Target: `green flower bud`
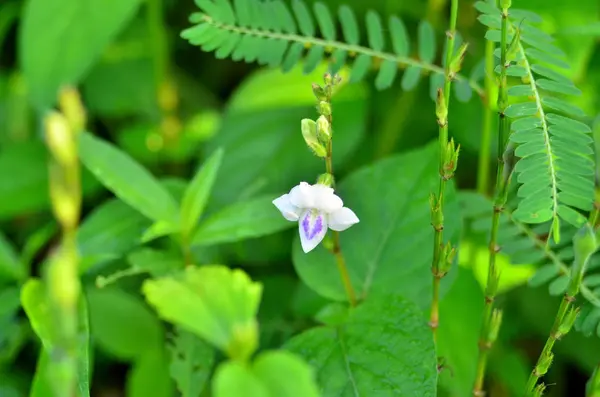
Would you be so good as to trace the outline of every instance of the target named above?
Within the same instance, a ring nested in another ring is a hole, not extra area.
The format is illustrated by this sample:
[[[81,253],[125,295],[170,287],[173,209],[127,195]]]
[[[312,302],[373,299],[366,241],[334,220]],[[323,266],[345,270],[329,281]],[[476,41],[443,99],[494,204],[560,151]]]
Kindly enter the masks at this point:
[[[536,376],[542,376],[546,374],[553,361],[553,354],[552,352],[548,352],[548,353],[542,356],[540,356],[540,359],[538,363],[534,369]]]
[[[325,143],[325,144],[329,142],[332,134],[331,129],[331,125],[326,117],[322,115],[318,119],[316,123],[317,127],[317,136],[320,142]]]
[[[312,86],[313,93],[318,101],[326,101],[327,99],[327,97],[325,91],[322,87],[315,83],[313,83]]]
[[[569,311],[567,312],[558,328],[558,331],[556,337],[558,339],[565,335],[570,331],[580,312],[580,308],[575,308],[571,307]]]
[[[452,80],[461,69],[464,58],[468,47],[468,43],[463,43],[460,47],[458,51],[451,61],[449,67],[449,76]]]
[[[329,116],[332,114],[331,104],[325,101],[320,101],[317,107],[317,110],[320,115]]]
[[[436,103],[436,115],[438,124],[443,128],[447,123],[447,119],[448,111],[446,106],[444,94],[442,88],[438,88],[437,92]]]
[[[77,153],[75,141],[70,127],[67,118],[60,113],[53,111],[46,116],[44,120],[46,136],[46,140],[51,153],[56,159],[58,163],[65,167],[75,164],[77,161]]]
[[[319,157],[326,157],[327,153],[326,149],[320,142],[318,138],[317,131],[317,124],[314,120],[308,119],[303,119],[301,122],[301,129],[302,135],[308,147]]]
[[[329,174],[330,173],[326,173],[319,175],[319,176],[317,180],[317,184],[321,184],[330,187],[332,187],[334,183],[334,179],[333,175]]]

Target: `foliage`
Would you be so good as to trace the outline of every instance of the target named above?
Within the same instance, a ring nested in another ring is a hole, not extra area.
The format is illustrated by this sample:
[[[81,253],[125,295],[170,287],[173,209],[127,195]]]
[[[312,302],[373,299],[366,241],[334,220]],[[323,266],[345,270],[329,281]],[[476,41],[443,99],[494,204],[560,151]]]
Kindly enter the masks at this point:
[[[600,252],[581,260],[598,246],[600,213],[598,182],[600,63],[597,28],[600,3],[586,0],[571,8],[540,0],[498,1],[363,2],[356,0],[121,0],[6,0],[0,8],[0,395],[44,397],[119,395],[141,397],[457,396],[481,392],[500,396],[521,395],[532,385],[537,397],[552,383],[552,395],[597,394],[600,348]],[[310,253],[302,251],[300,239],[321,228],[328,232]],[[508,188],[492,192],[491,172],[501,163],[505,170],[495,177]],[[355,216],[347,225],[332,215],[346,208]],[[436,289],[436,259],[447,274]],[[289,209],[274,205],[286,192]],[[500,280],[488,268],[493,256]],[[301,120],[312,120],[311,128],[301,131]],[[504,96],[502,70],[509,74]]]

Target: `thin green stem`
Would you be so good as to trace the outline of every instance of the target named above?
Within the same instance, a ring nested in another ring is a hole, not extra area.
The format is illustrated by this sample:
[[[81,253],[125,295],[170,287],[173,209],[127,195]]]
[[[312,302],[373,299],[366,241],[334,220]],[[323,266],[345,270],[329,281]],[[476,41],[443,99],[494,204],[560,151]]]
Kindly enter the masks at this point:
[[[477,183],[477,191],[481,194],[487,194],[489,186],[490,165],[492,133],[492,105],[493,97],[492,92],[494,88],[494,57],[493,53],[494,49],[494,42],[486,39],[485,56],[485,73],[484,88],[485,92],[484,96],[483,107],[484,112],[480,150],[478,162]]]
[[[448,258],[443,256],[444,248],[443,230],[444,226],[444,206],[446,182],[453,177],[455,162],[452,158],[454,150],[454,143],[448,144],[448,111],[450,100],[450,91],[453,78],[450,70],[453,57],[458,9],[458,0],[451,0],[451,6],[450,25],[447,37],[444,74],[445,78],[443,97],[438,94],[436,112],[439,129],[439,171],[440,177],[438,194],[431,204],[432,218],[432,225],[434,230],[433,254],[431,271],[433,276],[432,287],[432,299],[429,324],[433,334],[434,341],[437,341],[437,330],[439,326],[439,290],[441,279],[446,275]],[[452,145],[452,151],[447,150]]]
[[[484,394],[483,387],[488,356],[493,343],[491,336],[493,306],[499,279],[499,275],[496,265],[496,257],[499,249],[497,241],[500,217],[506,203],[507,193],[511,172],[505,172],[505,163],[503,155],[506,145],[509,125],[504,112],[507,106],[507,77],[506,72],[507,64],[506,60],[507,44],[507,29],[508,9],[503,9],[501,27],[501,59],[500,94],[498,101],[499,125],[498,144],[498,162],[496,179],[495,196],[489,245],[489,257],[487,277],[485,292],[485,302],[483,319],[480,331],[476,377],[473,389],[473,396],[480,396]]]
[[[339,234],[339,231],[333,231],[333,252],[343,285],[350,304],[353,308],[357,304],[356,295],[348,272],[346,263],[342,253]],[[329,139],[327,146],[327,155],[325,159],[326,163],[326,172],[332,176],[334,176],[332,156],[333,152],[333,146],[332,139]],[[330,126],[332,126],[332,117],[330,113],[327,117]],[[327,100],[331,105],[331,97],[329,96]]]
[[[559,329],[560,326],[563,322],[564,318],[574,299],[575,298],[565,293],[558,310],[550,333],[546,341],[543,349],[534,368],[529,377],[526,388],[527,392],[526,396],[533,391],[540,377],[544,375],[538,368],[543,367],[543,361],[551,357],[553,346],[560,336]]]
[[[147,0],[147,10],[146,19],[149,37],[152,44],[152,53],[154,69],[154,76],[155,88],[158,92],[168,74],[169,62],[169,52],[167,42],[167,33],[163,22],[164,17],[162,0]]]
[[[251,35],[257,37],[269,39],[276,39],[291,42],[301,43],[306,47],[317,45],[325,48],[327,52],[331,52],[337,49],[343,50],[351,54],[364,54],[379,59],[392,61],[404,66],[414,66],[426,71],[439,74],[445,74],[444,68],[423,61],[386,52],[375,50],[364,46],[348,44],[343,42],[332,40],[328,40],[312,37],[307,37],[295,34],[274,32],[220,23],[214,20],[209,15],[201,14],[201,20],[220,29],[238,33],[244,35]],[[459,81],[466,81],[475,92],[482,98],[484,92],[481,86],[474,80],[457,73],[453,78]]]

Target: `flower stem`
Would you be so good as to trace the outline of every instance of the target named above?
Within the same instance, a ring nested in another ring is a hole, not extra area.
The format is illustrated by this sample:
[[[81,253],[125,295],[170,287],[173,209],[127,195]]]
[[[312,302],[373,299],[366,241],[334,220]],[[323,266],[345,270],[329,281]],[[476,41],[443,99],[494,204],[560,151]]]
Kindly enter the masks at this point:
[[[333,235],[333,249],[332,251],[335,257],[340,276],[349,302],[352,307],[356,306],[357,301],[355,292],[350,278],[345,260],[342,253],[339,234],[337,231],[332,231]],[[327,154],[325,158],[326,166],[326,172],[332,176],[334,176],[333,169],[333,163],[332,159],[333,149],[332,139],[329,139],[326,150],[327,150]],[[330,106],[331,104],[331,90],[329,88],[326,100]],[[329,125],[332,126],[332,116],[330,111],[330,115],[326,115]],[[335,178],[334,183],[335,185]]]
[[[450,27],[447,36],[445,59],[445,81],[443,91],[439,91],[436,106],[436,115],[439,128],[439,172],[440,176],[438,196],[432,195],[430,200],[432,224],[434,231],[433,255],[431,272],[433,276],[432,287],[432,299],[429,324],[433,334],[434,342],[437,338],[437,330],[439,326],[439,291],[441,280],[449,269],[448,264],[449,246],[445,250],[443,237],[444,221],[444,205],[446,182],[453,177],[457,158],[458,152],[454,146],[454,142],[448,142],[448,113],[451,84],[456,71],[451,70],[456,31],[456,25],[458,9],[458,0],[451,0]]]
[[[492,122],[492,92],[494,85],[493,72],[494,74],[494,42],[486,39],[485,56],[485,72],[483,110],[484,110],[482,132],[480,150],[478,162],[477,183],[477,191],[481,194],[487,194],[489,182],[489,175],[491,148]]]
[[[476,378],[473,390],[473,396],[479,396],[484,395],[483,386],[488,355],[500,325],[500,321],[493,325],[493,306],[499,280],[499,273],[496,267],[496,256],[500,249],[497,241],[500,217],[506,203],[508,188],[512,171],[509,166],[506,170],[504,154],[509,152],[506,147],[509,124],[504,112],[507,106],[507,78],[506,74],[507,64],[506,60],[507,44],[507,28],[508,8],[504,8],[502,12],[501,27],[501,59],[500,94],[498,98],[499,127],[498,142],[498,161],[495,192],[495,196],[489,246],[489,257],[486,288],[485,289],[485,302],[483,320],[480,330],[479,351],[477,363]]]

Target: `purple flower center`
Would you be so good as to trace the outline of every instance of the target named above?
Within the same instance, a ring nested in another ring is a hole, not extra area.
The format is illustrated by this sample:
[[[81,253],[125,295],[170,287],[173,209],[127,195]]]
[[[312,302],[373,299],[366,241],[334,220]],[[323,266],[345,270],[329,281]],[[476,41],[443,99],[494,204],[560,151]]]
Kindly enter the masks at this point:
[[[304,218],[302,222],[302,227],[305,235],[308,240],[311,240],[320,233],[322,232],[323,228],[323,221],[321,213],[316,217],[315,221],[311,228],[310,222],[312,213],[308,212]]]

